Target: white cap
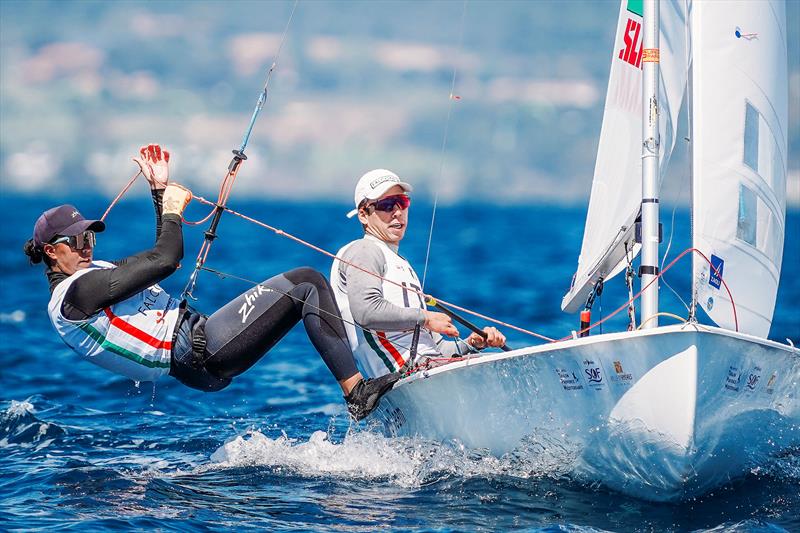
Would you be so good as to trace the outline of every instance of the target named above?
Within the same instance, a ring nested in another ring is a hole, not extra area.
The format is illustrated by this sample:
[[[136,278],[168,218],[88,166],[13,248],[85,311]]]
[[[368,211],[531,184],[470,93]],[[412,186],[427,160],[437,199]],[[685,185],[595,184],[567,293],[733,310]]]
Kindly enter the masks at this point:
[[[346,214],[349,219],[358,213],[358,208],[362,201],[367,200],[374,200],[380,198],[388,190],[396,185],[402,187],[405,192],[411,192],[414,188],[409,184],[404,182],[394,173],[385,169],[375,169],[364,174],[359,180],[355,189],[354,199],[356,208]]]

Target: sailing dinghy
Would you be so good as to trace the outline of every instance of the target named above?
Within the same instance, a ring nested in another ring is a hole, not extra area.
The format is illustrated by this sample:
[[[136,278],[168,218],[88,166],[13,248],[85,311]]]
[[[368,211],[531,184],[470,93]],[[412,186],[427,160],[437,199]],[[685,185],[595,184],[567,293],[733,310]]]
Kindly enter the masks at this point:
[[[539,453],[570,450],[573,473],[580,479],[599,482],[622,492],[652,500],[671,501],[699,495],[790,448],[800,446],[800,350],[768,339],[781,269],[785,219],[788,101],[785,7],[781,0],[763,2],[622,0],[602,128],[582,248],[572,285],[561,305],[570,313],[589,306],[597,289],[631,264],[639,251],[642,294],[640,327],[629,331],[573,338],[565,341],[465,359],[407,376],[386,395],[371,420],[381,423],[386,433],[457,442],[498,455],[525,450],[533,440]],[[684,93],[688,95],[692,129],[693,307],[686,325],[658,326],[658,189],[674,143],[674,131]],[[717,325],[700,324],[700,310]]]

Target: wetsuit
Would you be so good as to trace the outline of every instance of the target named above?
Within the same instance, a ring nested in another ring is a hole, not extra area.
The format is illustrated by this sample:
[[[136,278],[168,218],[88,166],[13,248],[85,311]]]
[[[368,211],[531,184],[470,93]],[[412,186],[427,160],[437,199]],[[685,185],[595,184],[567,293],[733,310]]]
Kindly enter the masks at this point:
[[[331,273],[331,278],[337,303],[346,322],[354,322],[360,326],[345,325],[353,352],[366,374],[373,377],[396,371],[404,366],[409,359],[415,326],[421,326],[416,353],[421,356],[448,356],[471,352],[472,348],[463,341],[447,341],[441,335],[421,327],[425,322],[423,311],[425,307],[422,298],[418,293],[421,285],[415,272],[407,260],[398,254],[398,246],[386,243],[368,233],[362,239],[351,242],[336,254],[348,263],[334,260]],[[346,264],[356,265],[385,279],[380,278]]]
[[[296,324],[302,319],[310,339],[337,381],[351,378],[357,371],[331,288],[323,276],[310,268],[298,268],[274,277],[245,292],[208,317],[180,301],[168,339],[154,339],[141,330],[153,325],[137,328],[126,321],[126,316],[114,316],[114,309],[122,309],[141,322],[131,301],[147,301],[153,294],[160,295],[166,318],[175,307],[157,284],[175,271],[183,255],[182,225],[180,216],[172,214],[161,216],[162,191],[152,191],[156,215],[156,243],[153,248],[113,263],[96,262],[91,269],[79,271],[71,276],[51,270],[47,271],[52,299],[51,319],[64,340],[75,350],[108,369],[135,379],[139,376],[158,376],[158,366],[168,367],[168,373],[189,387],[207,391],[217,391],[227,386],[232,378],[250,368]],[[144,356],[110,341],[106,334],[113,324],[117,326],[119,339],[127,335],[151,352]],[[155,349],[167,347],[169,362],[161,362]],[[100,350],[107,361],[92,357]],[[137,370],[136,364],[148,366],[149,370]],[[81,334],[80,328],[87,339],[72,340]],[[68,283],[64,292],[58,285]]]

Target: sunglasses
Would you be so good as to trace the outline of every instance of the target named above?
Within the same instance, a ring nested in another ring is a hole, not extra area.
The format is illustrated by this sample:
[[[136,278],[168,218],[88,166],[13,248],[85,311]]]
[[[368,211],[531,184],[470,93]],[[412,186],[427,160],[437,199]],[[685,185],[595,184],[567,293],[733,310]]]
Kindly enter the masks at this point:
[[[87,245],[93,248],[96,244],[96,237],[95,232],[91,230],[88,230],[80,234],[73,236],[64,236],[57,238],[49,243],[54,245],[60,243],[68,244],[69,247],[74,250],[83,250]]]
[[[367,208],[372,207],[377,211],[388,212],[394,211],[395,207],[398,206],[404,210],[410,206],[411,198],[405,194],[397,194],[380,199],[368,205]]]

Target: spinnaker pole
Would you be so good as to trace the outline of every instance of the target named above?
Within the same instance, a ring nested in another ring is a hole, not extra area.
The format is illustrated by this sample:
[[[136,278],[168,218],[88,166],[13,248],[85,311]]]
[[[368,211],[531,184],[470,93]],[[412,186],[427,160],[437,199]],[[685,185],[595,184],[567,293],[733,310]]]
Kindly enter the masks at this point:
[[[644,28],[644,41],[642,61],[643,74],[642,167],[641,238],[642,249],[639,273],[642,287],[647,287],[642,294],[641,313],[641,323],[643,328],[654,328],[658,326],[658,282],[651,283],[658,275],[660,234],[659,227],[659,155],[660,151],[658,90],[659,82],[659,0],[644,0],[643,24]]]

